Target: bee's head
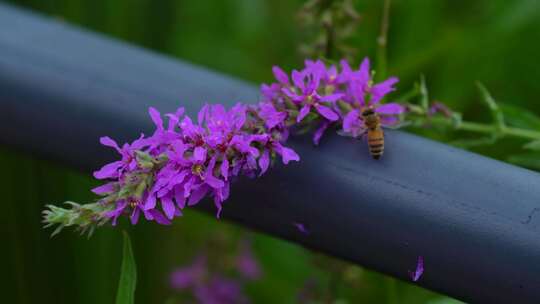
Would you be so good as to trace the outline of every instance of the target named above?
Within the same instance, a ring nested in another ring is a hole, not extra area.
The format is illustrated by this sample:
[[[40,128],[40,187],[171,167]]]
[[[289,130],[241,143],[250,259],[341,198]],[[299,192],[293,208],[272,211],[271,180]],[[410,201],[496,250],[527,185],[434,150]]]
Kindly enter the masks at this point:
[[[372,115],[375,113],[373,109],[372,108],[368,108],[366,109],[362,112],[362,116],[365,117]]]

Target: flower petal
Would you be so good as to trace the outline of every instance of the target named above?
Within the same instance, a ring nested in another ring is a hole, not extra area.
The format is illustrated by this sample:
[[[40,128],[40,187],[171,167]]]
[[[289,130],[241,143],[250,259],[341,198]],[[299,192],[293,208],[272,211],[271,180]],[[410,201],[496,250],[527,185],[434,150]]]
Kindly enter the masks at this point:
[[[174,189],[174,197],[177,205],[179,209],[181,209],[185,208],[186,200],[185,196],[184,195],[184,189],[181,185],[177,185]]]
[[[281,68],[277,66],[273,66],[272,69],[272,71],[276,79],[277,80],[283,85],[290,85],[288,76]]]
[[[334,102],[338,100],[344,96],[344,94],[340,93],[337,93],[329,95],[325,96],[322,96],[320,99],[320,101],[327,102]]]
[[[94,188],[91,191],[96,194],[101,195],[111,193],[115,190],[117,183],[115,182],[111,182]]]
[[[397,115],[403,113],[406,109],[401,105],[397,103],[388,103],[378,106],[375,110],[375,112],[382,114],[389,115]]]
[[[364,85],[368,83],[371,77],[370,76],[370,62],[368,57],[365,57],[362,62],[359,69],[358,76],[358,80]]]
[[[270,162],[270,155],[269,151],[265,149],[262,155],[259,160],[259,166],[261,170],[259,176],[263,175],[267,170],[269,166]]]
[[[100,143],[105,146],[111,147],[115,149],[120,153],[121,153],[121,151],[117,143],[111,138],[107,136],[105,136],[100,138]]]
[[[162,208],[167,218],[172,219],[174,218],[175,210],[176,208],[174,203],[170,195],[167,195],[161,198],[161,202]]]
[[[267,128],[271,129],[278,125],[285,120],[287,113],[285,112],[279,112],[275,109],[274,105],[270,102],[264,102],[259,104],[259,115],[265,122],[265,126],[266,124]]]
[[[390,92],[395,90],[396,89],[392,86],[395,84],[399,81],[398,78],[394,77],[390,77],[390,78],[386,80],[371,87],[370,92],[372,94],[372,98],[370,102],[371,104],[375,104],[377,103],[382,99]]]
[[[189,198],[188,202],[188,206],[192,206],[197,204],[201,199],[203,199],[208,192],[209,190],[209,188],[203,185],[193,190]]]
[[[305,104],[301,109],[297,117],[297,122],[301,122],[309,113],[311,108],[311,105],[307,104]]]
[[[380,119],[383,126],[393,126],[397,125],[400,121],[398,117],[394,116],[381,115]]]
[[[141,134],[139,138],[133,142],[130,146],[130,150],[139,150],[146,146],[148,146],[150,143],[149,139],[145,139],[144,136],[144,134]]]
[[[305,73],[297,71],[298,70],[293,70],[292,73],[292,77],[294,85],[303,91],[305,88],[305,84],[304,80],[305,76]]]
[[[313,140],[313,144],[318,145],[322,136],[323,135],[325,130],[327,129],[330,124],[328,121],[324,121],[316,131],[314,134]]]
[[[225,183],[221,180],[215,177],[213,173],[215,165],[216,159],[215,155],[209,163],[208,167],[207,167],[205,175],[204,180],[207,184],[213,188],[217,189],[223,187]]]
[[[225,157],[224,157],[221,164],[220,168],[220,172],[224,179],[226,180],[228,179],[229,163],[228,159]]]
[[[329,108],[325,106],[319,105],[321,104],[316,104],[315,107],[320,114],[327,119],[331,121],[335,121],[339,119],[339,116],[333,111]]]
[[[163,121],[162,119],[159,111],[153,107],[150,107],[149,110],[149,115],[150,115],[152,120],[158,129],[159,130],[163,130]]]
[[[300,100],[302,97],[298,95],[293,91],[289,88],[282,88],[281,91],[287,96],[293,100]]]
[[[130,216],[130,221],[132,225],[136,225],[138,222],[138,221],[140,214],[140,208],[136,207],[133,211],[131,215]]]
[[[149,193],[148,197],[146,199],[144,206],[144,210],[149,210],[155,208],[156,204],[156,198],[155,193]]]
[[[96,179],[116,178],[118,174],[118,170],[122,167],[123,163],[122,161],[115,161],[115,162],[107,164],[104,166],[99,170],[94,172],[93,175]]]
[[[345,83],[350,81],[351,79],[352,74],[352,70],[350,66],[347,61],[343,59],[340,62],[342,72],[339,74],[336,80],[339,83]]]
[[[293,150],[289,148],[285,147],[278,143],[277,142],[274,146],[276,152],[282,156],[282,160],[284,164],[288,164],[291,161],[299,161],[300,159],[299,155]]]
[[[193,161],[197,162],[201,162],[205,160],[207,151],[205,148],[201,147],[196,147],[194,150],[193,157]]]
[[[327,76],[329,79],[327,80],[335,80],[338,76],[337,67],[334,65],[332,65],[328,68],[327,72]]]
[[[344,117],[343,124],[343,130],[348,133],[355,137],[363,133],[364,129],[363,123],[360,119],[358,110],[352,110]]]
[[[209,106],[208,104],[204,104],[198,113],[197,118],[198,124],[201,125],[202,125],[204,121],[206,116],[207,116]]]
[[[171,221],[165,217],[162,213],[155,209],[153,209],[146,212],[147,214],[151,215],[152,219],[156,221],[158,223],[164,225],[170,225],[171,223]]]

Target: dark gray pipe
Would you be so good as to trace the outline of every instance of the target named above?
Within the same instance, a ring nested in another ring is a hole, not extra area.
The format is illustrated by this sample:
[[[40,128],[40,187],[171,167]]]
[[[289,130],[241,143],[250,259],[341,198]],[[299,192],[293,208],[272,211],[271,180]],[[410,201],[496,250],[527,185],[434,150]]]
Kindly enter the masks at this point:
[[[388,132],[384,157],[379,162],[370,159],[365,143],[335,136],[326,136],[319,148],[312,147],[309,138],[293,138],[291,144],[301,155],[302,161],[285,167],[279,166],[266,176],[257,180],[241,180],[232,189],[232,196],[226,203],[223,216],[245,225],[304,245],[402,279],[408,280],[407,270],[414,269],[418,255],[425,257],[425,273],[419,282],[422,286],[473,303],[540,303],[540,174],[401,132]],[[98,137],[109,135],[121,141],[132,140],[142,131],[151,131],[146,108],[152,105],[163,111],[171,111],[181,104],[192,114],[205,102],[231,104],[238,101],[255,102],[258,98],[258,89],[246,83],[60,23],[0,4],[0,143],[61,162],[90,172],[114,157],[108,149],[99,146]],[[302,222],[311,233],[304,235],[293,226],[293,222]]]

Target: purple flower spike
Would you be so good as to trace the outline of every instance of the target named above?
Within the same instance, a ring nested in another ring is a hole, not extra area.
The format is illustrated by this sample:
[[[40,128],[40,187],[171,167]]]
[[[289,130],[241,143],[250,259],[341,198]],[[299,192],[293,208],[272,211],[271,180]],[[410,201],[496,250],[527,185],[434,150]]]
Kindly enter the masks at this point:
[[[277,82],[261,85],[261,103],[249,106],[238,103],[230,109],[218,104],[205,104],[199,111],[195,120],[186,115],[183,108],[178,108],[175,112],[162,115],[157,109],[150,107],[148,113],[155,127],[153,134],[149,137],[142,136],[134,141],[120,146],[110,137],[101,137],[100,143],[116,150],[121,158],[106,165],[94,172],[95,179],[106,180],[103,185],[91,190],[101,197],[92,210],[96,214],[81,214],[76,218],[78,210],[71,211],[83,230],[97,226],[108,219],[114,226],[122,215],[128,217],[132,224],[137,224],[141,215],[147,220],[167,225],[176,217],[182,216],[183,209],[197,204],[204,199],[213,199],[219,219],[225,201],[230,197],[231,183],[240,176],[254,178],[266,173],[279,156],[285,165],[293,161],[300,161],[300,156],[293,150],[285,145],[289,135],[299,131],[314,129],[313,144],[318,145],[325,131],[334,126],[342,128],[337,134],[358,137],[365,133],[366,128],[362,113],[369,108],[377,113],[383,126],[393,126],[399,123],[405,108],[397,103],[382,103],[383,99],[394,90],[398,79],[393,76],[379,83],[373,83],[369,59],[365,58],[355,71],[346,60],[342,60],[339,66],[333,65],[327,66],[322,60],[306,60],[304,70],[295,70],[289,75],[277,65],[271,68]],[[447,107],[435,106],[430,111],[430,115],[437,112],[448,113]],[[308,232],[302,224],[296,223],[297,229],[304,233]]]

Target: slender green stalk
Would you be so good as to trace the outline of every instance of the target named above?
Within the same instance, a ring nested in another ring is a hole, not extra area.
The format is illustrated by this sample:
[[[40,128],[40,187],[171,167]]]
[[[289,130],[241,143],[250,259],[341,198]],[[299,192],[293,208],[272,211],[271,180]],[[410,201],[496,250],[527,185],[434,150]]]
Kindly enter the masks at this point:
[[[377,76],[379,80],[386,79],[387,71],[387,42],[389,23],[389,17],[391,2],[391,0],[384,0],[383,7],[383,12],[382,16],[381,23],[380,33],[377,39]]]
[[[510,136],[515,137],[526,139],[540,139],[540,131],[537,131],[507,126],[501,129],[495,125],[464,121],[456,124],[451,120],[446,118],[440,117],[433,117],[428,120],[429,124],[455,128],[453,129],[458,130],[480,133],[489,134],[496,134],[502,137],[506,136]]]

